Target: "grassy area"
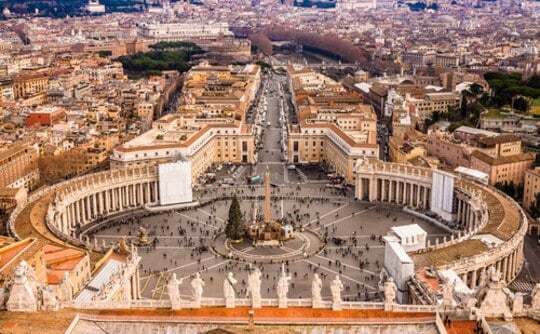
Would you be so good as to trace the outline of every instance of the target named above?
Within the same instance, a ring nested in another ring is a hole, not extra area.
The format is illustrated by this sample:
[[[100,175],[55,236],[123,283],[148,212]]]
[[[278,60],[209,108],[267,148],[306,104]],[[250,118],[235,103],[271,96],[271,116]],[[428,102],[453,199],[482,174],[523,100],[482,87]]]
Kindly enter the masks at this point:
[[[487,113],[486,113],[481,116],[488,118],[498,118],[504,116],[502,113],[502,110],[495,108],[489,108]]]
[[[529,112],[534,115],[536,116],[540,116],[540,98],[536,98],[531,101],[531,107]]]

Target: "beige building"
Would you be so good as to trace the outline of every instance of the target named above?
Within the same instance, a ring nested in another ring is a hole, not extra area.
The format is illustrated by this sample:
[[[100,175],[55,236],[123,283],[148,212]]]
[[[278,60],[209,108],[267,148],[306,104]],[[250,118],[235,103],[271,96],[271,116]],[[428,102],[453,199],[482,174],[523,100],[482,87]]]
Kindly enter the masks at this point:
[[[183,104],[177,112],[184,114],[193,114],[198,117],[213,118],[211,117],[226,118],[232,118],[236,120],[244,121],[245,115],[248,109],[252,103],[260,85],[261,73],[261,68],[257,65],[235,66],[212,66],[207,63],[203,63],[194,67],[186,74],[183,86],[182,99]]]
[[[470,158],[473,148],[455,137],[453,135],[443,131],[433,131],[428,135],[427,142],[427,153],[432,156],[436,157],[449,168],[453,169],[460,166],[466,167],[470,167]]]
[[[13,91],[15,99],[23,98],[40,93],[46,92],[48,88],[48,83],[49,79],[47,74],[43,73],[24,73],[19,75],[18,75],[13,78]]]
[[[408,163],[413,161],[418,158],[425,158],[427,155],[427,151],[425,142],[420,140],[411,140],[407,138],[403,138],[396,136],[391,136],[389,142],[389,157],[390,161],[398,163]]]
[[[530,210],[532,205],[534,205],[536,201],[536,196],[540,191],[540,167],[536,167],[536,168],[525,171],[524,187],[523,196],[523,206],[526,210]]]
[[[0,188],[9,187],[13,188],[24,187],[30,190],[39,181],[38,158],[39,152],[31,145],[27,143],[21,143],[17,144],[14,144],[2,151],[0,151]]]
[[[252,163],[256,161],[254,129],[252,125],[244,123],[245,114],[252,103],[260,84],[260,67],[256,65],[236,66],[212,66],[206,63],[194,67],[186,74],[181,98],[182,104],[176,114],[167,115],[154,122],[150,130],[115,148],[110,159],[112,168],[143,166],[175,161],[181,157],[191,162],[192,177],[194,182],[213,164],[232,163]]]
[[[255,155],[254,133],[251,125],[243,124],[237,121],[221,119],[207,120],[192,117],[188,118],[177,115],[168,115],[155,122],[153,128],[145,133],[114,149],[110,159],[112,168],[151,165],[155,165],[160,163],[174,161],[181,157],[188,159],[192,165],[192,175],[194,183],[213,163],[255,163]]]
[[[512,182],[517,185],[523,184],[526,170],[530,168],[535,158],[535,153],[523,153],[521,145],[521,140],[517,137],[513,135],[501,135],[494,137],[488,137],[480,139],[480,149],[473,152],[471,156],[471,168],[479,170],[489,175],[489,183],[493,185],[497,183]]]
[[[363,99],[359,94],[347,91],[342,85],[323,75],[304,68],[298,69],[290,67],[289,72],[293,96],[293,102],[298,116],[298,124],[290,125],[288,131],[288,146],[287,151],[288,161],[295,164],[323,164],[331,171],[335,172],[342,176],[349,184],[355,180],[354,168],[358,159],[365,157],[379,158],[379,148],[377,142],[377,117],[372,107],[363,103]]]
[[[438,112],[442,113],[447,112],[449,107],[458,107],[460,100],[460,94],[453,92],[435,92],[431,93],[427,93],[421,97],[413,97],[409,95],[406,98],[405,103],[408,109],[415,115],[416,119],[423,121],[427,118],[430,118],[434,112]]]

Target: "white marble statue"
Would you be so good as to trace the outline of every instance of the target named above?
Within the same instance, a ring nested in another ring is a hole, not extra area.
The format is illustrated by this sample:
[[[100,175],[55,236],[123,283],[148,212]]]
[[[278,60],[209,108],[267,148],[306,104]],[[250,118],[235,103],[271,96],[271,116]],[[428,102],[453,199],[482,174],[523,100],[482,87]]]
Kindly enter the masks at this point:
[[[442,284],[442,305],[445,306],[450,306],[450,307],[455,305],[454,294],[454,282],[450,281],[448,281]]]
[[[487,283],[487,270],[481,270],[479,280],[478,287],[477,285],[478,290],[479,290],[485,287]]]
[[[518,292],[514,294],[514,297],[512,301],[512,311],[514,315],[522,313],[524,311],[523,298],[523,293]]]
[[[344,288],[343,284],[340,279],[338,274],[336,275],[330,286],[332,297],[332,309],[335,310],[342,310],[342,304],[341,293]]]
[[[237,284],[237,280],[234,277],[233,273],[229,272],[224,280],[223,287],[225,302],[226,308],[234,308],[236,303],[236,292],[233,285]]]
[[[204,281],[201,277],[199,272],[197,272],[194,279],[191,282],[192,292],[193,304],[193,308],[200,308],[202,299],[203,289],[205,285]]]
[[[11,288],[9,297],[6,305],[7,311],[30,312],[35,312],[38,308],[38,304],[33,284],[29,279],[30,269],[26,261],[21,261],[14,271],[14,282]]]
[[[540,311],[540,283],[537,283],[533,289],[532,291],[532,295],[531,306],[534,311]]]
[[[392,277],[389,277],[387,281],[384,284],[385,310],[391,310],[393,304],[395,304],[396,300],[397,291],[397,287]]]
[[[315,308],[322,308],[323,306],[321,293],[322,287],[322,281],[317,273],[315,273],[313,277],[311,291],[312,289],[312,307]]]
[[[277,283],[278,306],[280,308],[287,308],[288,301],[287,300],[287,296],[289,288],[289,283],[291,279],[291,276],[286,274],[285,270],[283,265],[282,264],[281,274]]]
[[[261,293],[261,278],[262,274],[258,268],[256,268],[248,275],[248,285],[247,292],[251,298],[251,304],[252,308],[260,308],[262,300]]]
[[[479,310],[483,316],[490,317],[503,317],[506,319],[512,319],[512,312],[510,306],[508,295],[505,291],[505,284],[501,279],[501,274],[493,266],[488,269],[487,275],[488,279],[487,286],[480,295],[479,302]]]
[[[384,284],[387,278],[387,276],[384,270],[385,269],[381,269],[380,274],[379,272],[379,276],[378,287],[379,291],[384,291]]]
[[[179,289],[179,285],[183,283],[183,279],[179,280],[177,279],[176,274],[177,273],[173,273],[169,280],[167,284],[167,289],[170,301],[171,301],[171,309],[174,310],[180,310],[181,308],[181,301]]]
[[[43,310],[52,311],[58,311],[60,307],[60,305],[56,294],[51,288],[47,286],[42,290]]]

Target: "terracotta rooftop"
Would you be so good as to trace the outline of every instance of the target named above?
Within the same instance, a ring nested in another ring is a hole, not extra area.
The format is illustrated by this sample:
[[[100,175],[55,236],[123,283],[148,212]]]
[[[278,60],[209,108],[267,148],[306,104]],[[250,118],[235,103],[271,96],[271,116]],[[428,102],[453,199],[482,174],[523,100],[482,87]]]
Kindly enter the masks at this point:
[[[530,152],[517,154],[509,156],[504,156],[496,158],[478,150],[473,151],[472,156],[492,166],[502,165],[507,164],[520,162],[525,161],[534,160],[535,154]]]
[[[501,135],[489,137],[483,137],[479,139],[479,142],[485,145],[489,146],[493,146],[497,144],[507,143],[512,142],[520,141],[522,140],[518,137],[512,134],[501,134]]]
[[[19,257],[24,251],[28,249],[38,241],[33,238],[27,238],[20,241],[16,241],[12,243],[4,243],[0,249],[0,272],[2,272],[10,267],[13,262],[17,263],[24,258],[22,258],[18,261],[14,260]]]

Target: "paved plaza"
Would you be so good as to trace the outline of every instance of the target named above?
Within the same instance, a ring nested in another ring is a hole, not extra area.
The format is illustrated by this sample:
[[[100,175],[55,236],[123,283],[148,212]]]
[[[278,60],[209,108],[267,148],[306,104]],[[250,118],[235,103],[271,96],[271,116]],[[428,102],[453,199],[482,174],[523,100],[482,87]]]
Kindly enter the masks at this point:
[[[323,296],[330,297],[329,283],[339,272],[345,285],[344,300],[372,300],[377,298],[377,285],[384,256],[384,246],[380,238],[393,226],[417,223],[428,232],[428,239],[443,236],[445,232],[431,224],[411,216],[398,207],[351,201],[345,197],[339,200],[329,193],[331,200],[323,201],[277,200],[273,204],[274,217],[294,217],[290,221],[298,217],[297,229],[303,227],[319,234],[326,243],[321,252],[304,258],[282,263],[293,277],[290,293],[291,298],[309,297],[313,272],[319,272],[325,284]],[[239,281],[239,295],[244,296],[249,268],[249,263],[230,260],[212,250],[214,240],[224,229],[230,200],[221,200],[200,208],[127,220],[118,221],[94,234],[97,239],[109,242],[123,238],[136,241],[139,226],[144,226],[155,240],[154,245],[139,249],[142,255],[141,280],[144,298],[167,298],[166,283],[172,272],[179,278],[187,278],[200,271],[206,283],[205,297],[218,297],[222,296],[222,282],[227,271],[234,271]],[[281,263],[258,263],[254,260],[251,265],[260,267],[264,277],[262,287],[263,297],[275,297],[274,285],[279,275]],[[241,200],[242,210],[246,213],[261,203],[250,200]],[[188,279],[181,288],[187,298],[190,294]],[[256,254],[276,255],[276,250],[266,250],[262,248]]]
[[[193,196],[204,205],[200,207],[165,213],[118,219],[102,225],[91,237],[96,238],[98,242],[112,244],[124,238],[136,242],[140,225],[146,229],[152,244],[138,249],[142,255],[141,282],[143,298],[168,298],[166,283],[173,273],[185,282],[180,286],[181,293],[187,298],[191,295],[189,280],[198,271],[206,283],[204,297],[222,297],[222,285],[227,272],[234,272],[239,282],[237,294],[241,297],[245,297],[248,271],[256,265],[262,272],[262,294],[264,298],[276,297],[275,286],[282,266],[293,276],[289,298],[305,298],[310,296],[312,275],[319,272],[324,284],[323,297],[330,298],[329,283],[339,273],[345,286],[343,300],[379,300],[378,281],[384,258],[384,245],[382,238],[392,227],[414,223],[419,224],[428,234],[428,240],[443,236],[446,232],[430,223],[423,221],[404,212],[401,207],[356,201],[351,187],[337,188],[330,184],[325,172],[319,166],[299,166],[290,170],[284,161],[282,149],[283,125],[291,115],[290,104],[285,103],[287,96],[284,77],[274,76],[273,80],[265,80],[259,103],[265,104],[265,116],[254,117],[269,122],[262,131],[257,164],[252,166],[226,167],[221,170],[220,179],[233,179],[235,184],[210,184],[196,189]],[[240,252],[230,256],[224,246],[225,240],[223,233],[232,196],[239,197],[245,223],[251,222],[255,213],[262,214],[263,190],[261,185],[253,186],[246,185],[245,176],[263,175],[266,170],[270,170],[272,187],[272,218],[293,225],[296,231],[303,234],[279,247],[254,247],[247,244],[237,246]],[[294,256],[286,257],[299,249],[303,250]],[[263,109],[255,106],[256,113]]]

